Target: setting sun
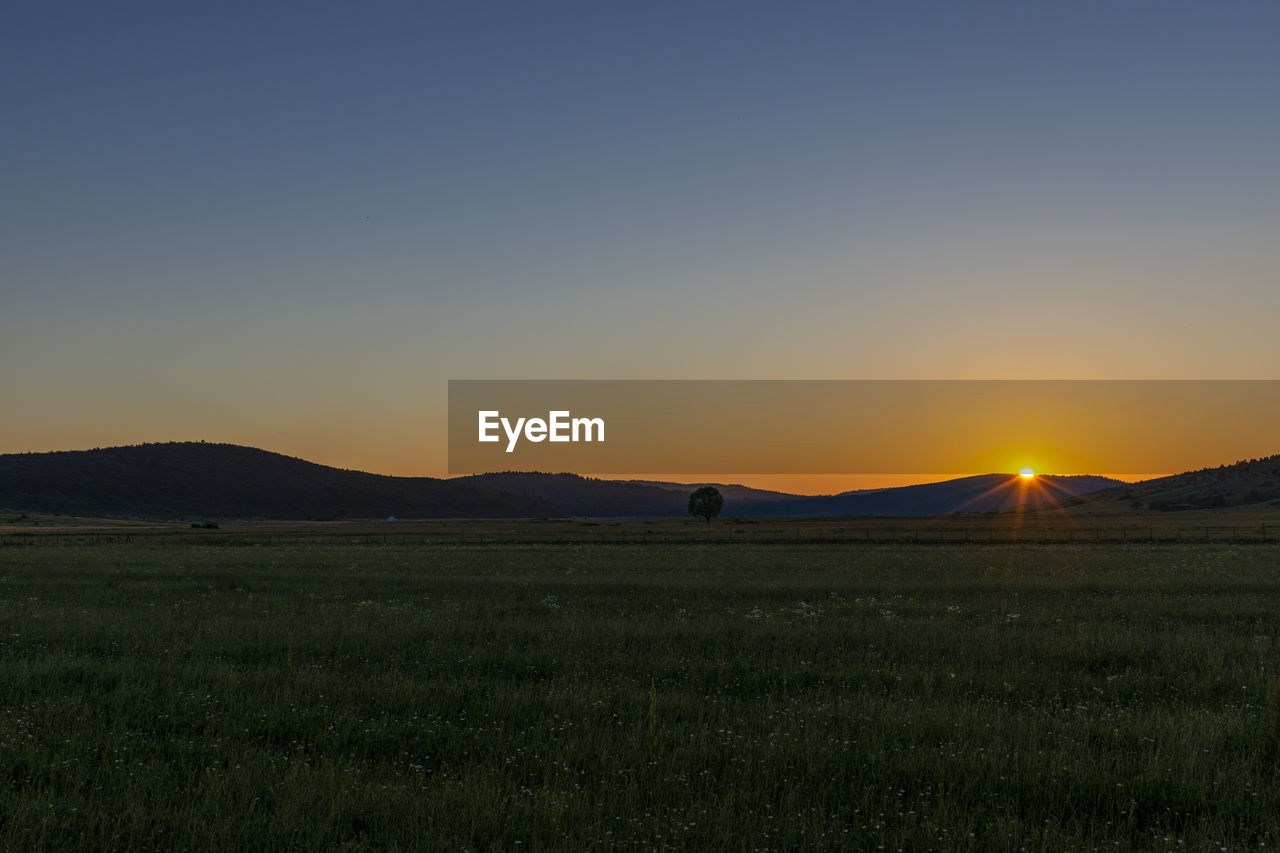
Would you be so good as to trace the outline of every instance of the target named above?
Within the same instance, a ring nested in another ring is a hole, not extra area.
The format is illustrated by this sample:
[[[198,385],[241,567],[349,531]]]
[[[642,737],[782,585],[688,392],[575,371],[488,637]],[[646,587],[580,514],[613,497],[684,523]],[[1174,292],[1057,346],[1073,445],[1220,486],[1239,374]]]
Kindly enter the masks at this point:
[[[1029,479],[1034,477],[1036,472],[1032,469],[1028,467],[1024,467],[1019,472],[1021,477],[1025,479]]]

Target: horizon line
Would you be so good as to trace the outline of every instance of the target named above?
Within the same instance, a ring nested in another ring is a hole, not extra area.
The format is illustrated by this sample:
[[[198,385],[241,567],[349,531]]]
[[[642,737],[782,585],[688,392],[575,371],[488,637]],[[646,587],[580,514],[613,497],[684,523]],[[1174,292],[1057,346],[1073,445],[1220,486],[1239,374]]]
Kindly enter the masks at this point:
[[[336,469],[392,477],[424,477],[443,480],[506,473],[570,474],[597,480],[645,483],[667,483],[694,487],[708,484],[748,488],[804,496],[821,496],[861,490],[878,490],[933,483],[994,474],[1017,477],[1018,471],[994,471],[955,473],[874,473],[837,472],[814,474],[765,473],[733,475],[665,472],[638,474],[632,472],[583,474],[573,471],[531,471],[499,470],[461,474],[439,473],[388,473],[321,462],[285,452],[232,442],[196,440],[147,442],[58,450],[7,451],[15,455],[69,452],[85,452],[168,444],[202,444],[241,447],[277,454]],[[1130,484],[1179,474],[1183,471],[1166,472],[1066,473],[1037,471],[1035,476],[1052,477],[1097,476]]]

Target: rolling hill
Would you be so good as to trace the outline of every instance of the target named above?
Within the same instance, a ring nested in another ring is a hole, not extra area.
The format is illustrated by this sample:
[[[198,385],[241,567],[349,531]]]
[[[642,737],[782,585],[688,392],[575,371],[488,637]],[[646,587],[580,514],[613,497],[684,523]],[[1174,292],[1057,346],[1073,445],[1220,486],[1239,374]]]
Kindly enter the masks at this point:
[[[1063,501],[1063,505],[1074,512],[1121,513],[1199,511],[1211,510],[1226,512],[1251,511],[1280,511],[1280,454],[1267,457],[1245,460],[1109,489]]]
[[[687,510],[688,491],[679,491],[631,482],[596,479],[568,473],[504,472],[459,477],[449,481],[497,489],[545,505],[553,515],[570,516],[662,516],[683,515]]]
[[[678,491],[686,496],[694,490],[703,486],[712,486],[720,492],[727,502],[731,502],[736,506],[802,499],[806,496],[733,484],[728,484],[715,482],[681,483],[662,481],[632,480],[627,482],[658,487],[662,489]]]
[[[142,445],[80,451],[0,455],[0,507],[11,510],[91,516],[185,520],[205,518],[333,519],[343,517],[517,517],[547,515],[550,508],[544,503],[483,485],[429,478],[390,477],[329,467],[258,449],[226,444],[187,442]]]
[[[194,520],[203,519],[280,519],[505,517],[596,516],[683,516],[692,484],[600,480],[576,475],[508,472],[446,479],[394,477],[334,468],[254,448],[199,442],[184,442],[76,451],[0,455],[0,508],[10,511],[122,518]],[[1037,487],[1029,488],[1013,475],[993,474],[914,486],[809,497],[723,484],[726,516],[926,515],[997,510],[1021,504],[1037,505],[1061,496],[1077,496],[1119,483],[1102,477],[1039,477]]]
[[[808,498],[778,503],[763,503],[745,512],[749,514],[774,515],[846,516],[855,515],[936,515],[961,512],[984,512],[1008,509],[1021,505],[1032,506],[1053,504],[1063,499],[1125,484],[1121,481],[1100,476],[1064,476],[1040,475],[1028,483],[1014,474],[986,474],[932,483]]]
[[[453,481],[487,486],[543,502],[556,508],[556,515],[643,516],[681,516],[686,514],[689,494],[701,484],[686,484],[656,481],[622,481],[590,478],[568,473],[503,472],[460,477]],[[753,507],[764,504],[781,506],[791,501],[803,500],[802,496],[729,484],[713,484],[721,491],[731,514],[753,514]]]

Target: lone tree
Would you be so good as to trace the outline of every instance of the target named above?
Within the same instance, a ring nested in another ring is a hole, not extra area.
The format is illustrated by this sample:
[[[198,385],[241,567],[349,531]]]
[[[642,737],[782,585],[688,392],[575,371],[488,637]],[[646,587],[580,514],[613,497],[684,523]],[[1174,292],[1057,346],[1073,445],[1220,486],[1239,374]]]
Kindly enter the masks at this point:
[[[723,496],[712,486],[703,486],[692,493],[689,499],[688,508],[689,514],[696,517],[702,517],[708,525],[712,519],[719,515],[724,503]]]

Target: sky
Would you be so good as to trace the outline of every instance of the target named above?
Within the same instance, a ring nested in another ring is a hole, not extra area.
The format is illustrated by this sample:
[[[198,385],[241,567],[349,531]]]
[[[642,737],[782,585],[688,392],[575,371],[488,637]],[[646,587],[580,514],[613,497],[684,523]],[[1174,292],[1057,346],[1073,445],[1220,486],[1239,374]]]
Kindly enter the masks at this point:
[[[444,475],[448,379],[951,379],[1274,378],[1280,355],[1280,153],[1280,5],[1268,2],[874,3],[18,3],[7,4],[0,27],[0,354],[6,366],[0,453],[201,439],[251,445],[332,465],[398,475]]]

